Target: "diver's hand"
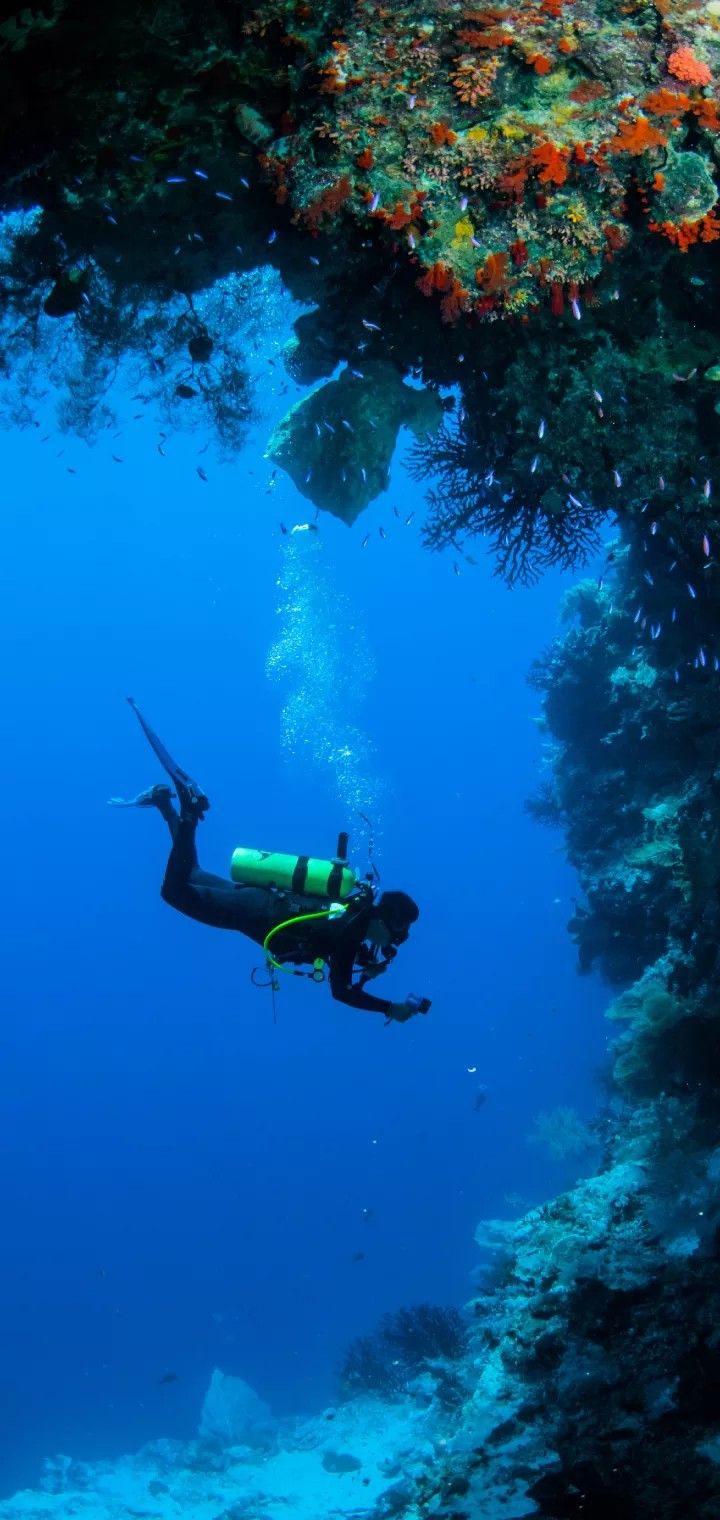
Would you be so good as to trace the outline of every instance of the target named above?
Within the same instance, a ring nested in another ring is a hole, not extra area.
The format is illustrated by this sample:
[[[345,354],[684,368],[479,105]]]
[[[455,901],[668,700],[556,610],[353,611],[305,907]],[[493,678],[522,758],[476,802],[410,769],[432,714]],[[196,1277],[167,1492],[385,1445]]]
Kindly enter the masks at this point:
[[[410,1006],[406,1003],[396,1002],[398,1003],[391,1003],[387,1011],[387,1020],[393,1022],[405,1022],[415,1015],[416,1009]]]

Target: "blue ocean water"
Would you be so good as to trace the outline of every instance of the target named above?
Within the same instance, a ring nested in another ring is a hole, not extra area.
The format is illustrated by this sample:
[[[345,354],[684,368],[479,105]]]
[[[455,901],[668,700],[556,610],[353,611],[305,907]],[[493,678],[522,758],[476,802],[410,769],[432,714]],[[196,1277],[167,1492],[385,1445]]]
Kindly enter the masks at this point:
[[[422,495],[397,455],[390,489],[352,528],[325,516],[309,551],[278,526],[307,521],[313,510],[262,457],[270,427],[300,393],[271,365],[288,331],[285,307],[252,353],[261,410],[241,458],[219,465],[201,436],[176,436],[158,453],[158,420],[122,394],[120,434],[87,446],[49,427],[6,436],[1,616],[5,955],[1,1055],[0,1493],[34,1481],[45,1455],[113,1456],[158,1435],[191,1436],[213,1366],[246,1378],[277,1412],[318,1409],[335,1397],[337,1369],[347,1342],[401,1303],[464,1303],[479,1259],[472,1233],[480,1217],[509,1215],[559,1190],[582,1169],[582,1158],[553,1159],[526,1140],[538,1112],[563,1104],[593,1114],[605,1047],[602,988],[578,976],[566,927],[576,887],[557,834],[540,829],[522,810],[540,775],[543,741],[525,671],[555,634],[564,581],[550,576],[536,589],[507,591],[485,559],[461,569],[421,548]],[[332,855],[339,829],[349,828],[363,870],[368,835],[356,809],[370,807],[382,885],[410,891],[422,913],[386,982],[398,1000],[411,990],[433,999],[430,1015],[399,1028],[332,1002],[327,989],[286,978],[274,1017],[268,993],[251,987],[254,945],[176,916],[158,897],[169,839],[158,815],[109,809],[106,800],[163,778],[124,700],[132,693],[172,750],[208,791],[213,805],[199,837],[202,863],[224,872],[235,844]],[[274,680],[266,665],[282,639],[313,657]],[[313,683],[299,696],[299,668]]]

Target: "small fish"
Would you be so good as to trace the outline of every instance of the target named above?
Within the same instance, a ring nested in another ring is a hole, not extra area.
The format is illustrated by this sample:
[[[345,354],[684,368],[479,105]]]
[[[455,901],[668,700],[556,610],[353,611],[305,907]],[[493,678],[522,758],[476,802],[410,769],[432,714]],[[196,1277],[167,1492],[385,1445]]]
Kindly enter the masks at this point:
[[[372,196],[369,206],[370,213],[376,212],[380,203],[380,192],[376,191]]]
[[[643,614],[643,610],[641,606],[637,611],[633,619],[634,624],[638,624]]]
[[[416,245],[416,240],[413,234],[410,232],[407,239],[409,248],[414,251]]]
[[[465,195],[461,197],[459,205],[460,205],[460,211],[463,212],[467,209],[468,203],[468,197]]]
[[[356,1264],[363,1261],[365,1258],[365,1251],[357,1251],[352,1255],[351,1260],[353,1264]]]
[[[350,374],[353,378],[364,379],[364,373],[356,369],[350,368],[349,371]]]
[[[652,586],[654,585],[654,580],[652,574],[648,569],[643,572],[643,576],[647,583]]]
[[[531,463],[530,470],[531,474],[534,474],[536,472],[539,462],[539,455],[536,454],[533,458]]]
[[[415,514],[413,510],[405,519],[404,522],[404,526],[408,526],[412,523]]]
[[[231,202],[233,198],[231,194],[219,190],[214,192],[216,198],[220,199],[224,201]]]
[[[658,483],[660,490],[666,490],[666,483],[664,478],[661,474],[658,478]]]
[[[207,181],[209,177],[206,172],[201,169],[197,167],[193,169],[193,174],[198,178]]]
[[[696,599],[697,593],[692,584],[688,582],[687,587],[691,599]]]
[[[174,1372],[167,1372],[158,1380],[160,1385],[171,1384],[178,1381],[178,1374]]]
[[[361,543],[361,548],[364,549],[366,548],[369,542],[370,538],[370,534],[368,532],[363,539]]]
[[[579,321],[581,318],[582,314],[579,302],[577,298],[573,297],[571,301],[571,308],[574,318]]]
[[[157,447],[158,452],[162,457],[166,457],[166,451],[160,443]]]
[[[706,657],[704,649],[701,645],[698,650],[698,656],[699,662],[702,668],[706,668]]]
[[[703,551],[706,557],[710,557],[711,548],[709,538],[706,532],[703,536],[702,543]]]
[[[203,482],[207,482],[208,478],[206,473],[202,466],[196,466],[196,472],[198,476]]]
[[[277,237],[277,232],[274,228],[269,234],[267,240],[267,245],[272,245],[276,241]]]
[[[674,624],[677,620],[677,608],[673,606],[671,613],[671,622]]]
[[[657,521],[653,521],[651,524],[650,529],[651,536],[656,536],[658,526]]]
[[[166,177],[166,183],[172,185],[177,184],[181,184],[186,182],[186,176],[175,175]]]
[[[704,483],[703,490],[704,498],[709,499],[710,498],[712,489],[711,482],[709,479],[706,479]]]
[[[387,535],[386,531],[382,525],[378,529],[379,535],[383,540],[387,540]]]
[[[367,481],[367,475],[366,468],[362,465],[360,471],[363,482],[366,483]]]
[[[393,511],[394,516],[399,519],[400,517],[400,513],[397,507],[397,506],[394,505],[392,509]]]
[[[122,458],[113,454],[111,456],[114,462],[120,463],[124,462]]]
[[[410,94],[407,101],[409,110],[414,110],[416,103],[416,94]]]
[[[494,471],[495,470],[491,469],[484,478],[484,484],[488,487],[492,486],[495,482]]]
[[[317,438],[321,438],[321,430],[319,425],[316,421],[314,424]]]
[[[669,566],[669,573],[672,573],[676,569],[678,564],[678,560],[674,559]]]
[[[583,505],[581,501],[575,496],[571,493],[568,493],[568,499],[570,503],[578,509],[583,510]]]
[[[453,570],[456,576],[458,576],[462,573],[456,560],[453,563]]]
[[[673,673],[674,680],[675,684],[679,684],[680,678],[679,673],[676,668]]]
[[[537,436],[541,441],[545,434],[546,424],[544,418],[541,418],[539,423]]]
[[[621,473],[617,469],[613,469],[613,477],[616,488],[620,488],[623,482]]]
[[[287,536],[288,530],[285,524],[281,520],[279,523],[280,530],[283,536]]]
[[[67,472],[73,474],[73,475],[77,474],[77,470],[76,469],[71,467],[67,467]]]
[[[594,398],[598,404],[598,405],[602,405],[603,401],[603,397],[599,390],[595,389],[594,388],[593,393]]]
[[[651,638],[654,640],[658,638],[660,634],[663,625],[659,622],[651,627]]]
[[[119,226],[117,219],[109,212],[105,212],[106,220],[111,224],[115,226]]]
[[[310,255],[308,260],[314,267],[319,267],[320,263],[320,259],[316,256]]]
[[[378,324],[363,318],[362,323],[363,327],[369,331],[380,332],[381,328]]]
[[[327,431],[334,435],[336,429],[325,419],[323,419],[323,425]]]
[[[249,181],[244,177],[239,177],[239,182],[242,187],[249,190],[250,186]]]
[[[350,422],[346,419],[341,419],[341,423],[346,429],[352,433],[354,430]]]
[[[312,469],[309,469],[306,474],[305,479],[306,484],[310,483],[312,476]]]

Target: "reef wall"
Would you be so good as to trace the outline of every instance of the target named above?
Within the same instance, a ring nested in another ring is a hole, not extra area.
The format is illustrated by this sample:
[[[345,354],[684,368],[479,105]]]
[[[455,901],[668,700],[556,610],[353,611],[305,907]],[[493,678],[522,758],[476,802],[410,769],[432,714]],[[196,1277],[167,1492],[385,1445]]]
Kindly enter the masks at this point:
[[[443,1472],[426,1478],[420,1513],[474,1516],[618,1517],[622,1520],[712,1520],[720,1506],[720,1152],[718,1141],[720,1110],[720,993],[717,970],[720,936],[720,697],[714,661],[705,656],[677,681],[672,652],[659,636],[646,646],[637,616],[637,577],[631,549],[618,542],[605,586],[583,581],[566,599],[570,628],[532,669],[548,738],[548,775],[533,807],[545,820],[561,824],[587,901],[568,926],[578,945],[581,970],[597,964],[618,993],[608,1012],[614,1025],[604,1118],[604,1157],[599,1173],[519,1220],[482,1223],[476,1236],[489,1264],[474,1310],[473,1380]]]

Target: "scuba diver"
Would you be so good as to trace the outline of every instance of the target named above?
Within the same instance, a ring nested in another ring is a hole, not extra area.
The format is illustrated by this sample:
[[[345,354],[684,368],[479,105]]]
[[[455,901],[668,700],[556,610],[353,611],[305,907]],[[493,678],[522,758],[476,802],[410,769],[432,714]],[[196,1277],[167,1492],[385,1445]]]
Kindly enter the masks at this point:
[[[332,861],[240,848],[232,856],[230,881],[207,872],[198,865],[195,833],[211,803],[201,787],[177,764],[142,715],[133,698],[127,698],[152,749],[175,787],[159,783],[131,799],[111,798],[110,806],[156,808],[168,824],[172,842],[161,893],[165,902],[193,919],[211,926],[239,931],[263,947],[270,980],[263,984],[278,990],[277,971],[286,971],[322,982],[328,977],[332,998],[354,1007],[383,1014],[388,1022],[405,1022],[418,1013],[425,1014],[431,1006],[429,1000],[409,994],[403,1002],[386,1001],[364,991],[366,983],[386,971],[420,913],[414,901],[402,891],[384,891],[377,898],[370,881],[359,881],[347,862],[348,834],[339,835],[337,856]],[[173,806],[176,793],[180,811]]]

